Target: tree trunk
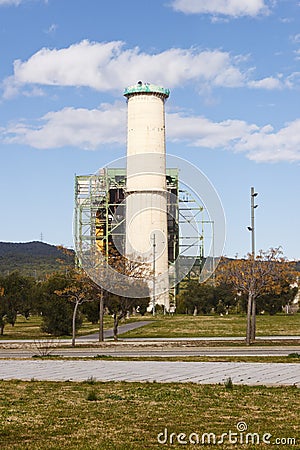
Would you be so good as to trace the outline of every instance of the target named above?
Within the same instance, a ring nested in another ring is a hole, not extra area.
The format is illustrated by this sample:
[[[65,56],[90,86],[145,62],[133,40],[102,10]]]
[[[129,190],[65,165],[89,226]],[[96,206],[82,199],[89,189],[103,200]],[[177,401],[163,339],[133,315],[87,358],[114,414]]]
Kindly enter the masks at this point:
[[[104,296],[102,288],[100,292],[99,311],[99,342],[103,342],[104,340],[104,329],[103,325],[104,311]]]
[[[3,336],[4,332],[4,328],[5,324],[3,322],[0,326],[0,335]]]
[[[76,319],[77,311],[79,303],[77,300],[74,307],[72,323],[72,347],[75,347],[76,329]]]
[[[250,345],[251,341],[251,332],[252,326],[251,328],[252,308],[252,303],[253,301],[251,293],[248,294],[247,314],[247,321],[246,340],[246,345]]]
[[[115,313],[113,314],[114,322],[113,328],[114,340],[117,341],[118,339],[118,325],[121,319],[125,317],[126,313],[125,312],[121,312],[118,316],[117,313]]]
[[[252,300],[252,311],[251,328],[251,332],[250,334],[251,342],[255,342],[256,336],[256,300],[254,297]]]
[[[114,313],[113,316],[114,322],[113,326],[113,330],[114,340],[117,341],[118,339],[118,328],[119,318],[118,318],[116,313]]]

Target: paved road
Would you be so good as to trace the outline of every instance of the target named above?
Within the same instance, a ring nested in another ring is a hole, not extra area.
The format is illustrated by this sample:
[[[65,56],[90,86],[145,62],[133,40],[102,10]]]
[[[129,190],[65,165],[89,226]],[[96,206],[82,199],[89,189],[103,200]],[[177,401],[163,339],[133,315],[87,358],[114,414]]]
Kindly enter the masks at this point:
[[[245,337],[228,336],[226,337],[195,337],[161,338],[122,338],[121,334],[126,332],[121,330],[119,342],[128,343],[145,343],[176,342],[180,343],[193,342],[201,342],[208,341],[212,343],[214,342],[230,342],[234,341],[241,342],[245,342]],[[260,336],[256,337],[256,342],[263,341],[272,341],[285,342],[290,341],[290,343],[300,344],[300,336],[293,336]],[[87,335],[76,338],[76,342],[85,344],[98,342],[99,337],[98,333],[95,334]],[[8,339],[0,339],[0,346],[3,344],[20,344],[35,343],[37,340],[29,339],[16,340]],[[110,329],[104,331],[104,339],[107,341],[111,341],[113,336],[113,331]],[[71,339],[50,339],[54,342],[63,343],[71,343]],[[122,327],[132,326],[134,330],[144,325],[132,324],[123,325]],[[45,339],[38,339],[37,342],[50,341],[46,337]]]
[[[121,357],[144,357],[149,356],[162,358],[166,357],[187,356],[270,356],[286,356],[292,353],[296,353],[300,354],[300,346],[273,346],[268,347],[264,346],[246,347],[228,347],[189,347],[185,346],[179,347],[164,346],[152,345],[154,346],[147,345],[143,342],[140,346],[135,346],[120,344],[97,347],[84,348],[80,347],[70,348],[53,348],[51,354],[67,357],[94,357],[98,355]],[[34,355],[39,354],[38,349],[34,347],[30,349],[23,349],[13,348],[0,349],[0,358],[19,358],[21,359],[30,358]]]
[[[88,360],[83,362],[79,360],[68,361],[56,360],[6,360],[1,362],[0,369],[0,379],[6,380],[11,379],[32,380],[30,379],[61,381],[84,381],[91,377],[98,381],[157,382],[193,382],[203,384],[223,383],[230,377],[234,384],[259,385],[295,385],[300,387],[300,372],[298,364],[282,364],[278,363],[268,364],[263,363],[197,362],[135,361],[104,361],[100,360],[94,361]]]
[[[149,321],[141,321],[130,323],[125,324],[118,327],[118,333],[119,335],[138,328],[142,327],[151,323],[153,322],[148,320]],[[95,333],[84,336],[83,336],[76,338],[80,341],[90,341],[98,340],[99,338],[99,333]],[[104,330],[104,339],[108,339],[113,337],[113,329],[107,329],[109,330]]]

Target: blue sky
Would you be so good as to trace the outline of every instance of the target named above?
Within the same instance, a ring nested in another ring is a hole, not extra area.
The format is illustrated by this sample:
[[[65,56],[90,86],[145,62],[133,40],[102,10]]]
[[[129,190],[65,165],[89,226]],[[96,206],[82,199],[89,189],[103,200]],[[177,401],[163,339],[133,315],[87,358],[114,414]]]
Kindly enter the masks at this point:
[[[0,240],[17,242],[39,240],[42,232],[45,242],[72,246],[72,221],[74,201],[74,174],[89,174],[113,160],[126,154],[126,102],[122,92],[125,87],[141,80],[161,85],[172,90],[167,105],[167,152],[186,159],[200,168],[215,187],[220,197],[225,211],[227,236],[225,250],[226,256],[245,255],[250,249],[250,189],[253,185],[258,193],[256,215],[256,247],[263,250],[281,245],[286,256],[291,259],[300,259],[299,163],[300,159],[300,124],[299,101],[300,73],[300,2],[296,0],[143,0],[109,0],[0,0],[0,98],[1,204]]]

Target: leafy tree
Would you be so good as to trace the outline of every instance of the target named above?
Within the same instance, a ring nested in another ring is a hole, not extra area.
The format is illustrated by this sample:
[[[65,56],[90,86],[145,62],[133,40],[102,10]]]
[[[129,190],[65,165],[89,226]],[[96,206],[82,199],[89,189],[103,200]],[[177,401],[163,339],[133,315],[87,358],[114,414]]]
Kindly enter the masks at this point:
[[[179,294],[179,303],[181,304],[181,308],[184,307],[189,314],[206,314],[210,313],[215,305],[214,287],[208,283],[201,284],[196,280],[190,280],[187,284],[185,290]]]
[[[119,322],[130,312],[137,308],[143,313],[149,304],[149,293],[148,282],[152,274],[148,264],[138,258],[129,259],[122,255],[116,250],[111,248],[106,262],[98,260],[97,255],[95,255],[95,261],[92,261],[94,268],[88,270],[94,280],[99,280],[98,293],[99,300],[100,336],[102,323],[102,334],[103,332],[103,313],[105,305],[114,318],[114,337],[117,341],[117,332]],[[120,274],[125,276],[121,278],[123,296],[119,295],[111,294],[120,290]],[[133,291],[137,297],[132,298]],[[105,290],[101,287],[101,283],[105,286]]]
[[[60,290],[54,290],[55,294],[70,301],[74,305],[73,309],[72,322],[72,346],[75,347],[76,329],[76,322],[78,307],[86,302],[93,302],[95,298],[95,286],[93,282],[88,278],[84,272],[78,269],[74,269],[68,273],[66,277],[68,284],[64,289]],[[77,324],[78,327],[78,321]]]
[[[14,326],[18,314],[23,315],[27,320],[33,307],[33,301],[35,282],[33,278],[24,276],[17,271],[1,278],[0,283],[1,296],[0,297],[0,334],[3,335],[5,324],[8,323]]]
[[[3,299],[4,293],[4,289],[2,285],[2,281],[0,279],[0,335],[3,335],[4,331],[5,321],[6,312],[6,308],[5,303]]]
[[[213,290],[214,296],[215,312],[218,314],[225,314],[229,312],[230,308],[235,307],[237,304],[237,298],[232,288],[229,284],[223,282],[221,283],[216,285]]]
[[[81,310],[86,319],[94,325],[98,323],[99,319],[99,301],[97,298],[96,300],[84,303],[83,304]]]
[[[121,320],[126,317],[128,313],[131,313],[139,308],[145,309],[149,304],[149,298],[134,298],[118,296],[111,293],[107,298],[105,305],[108,309],[110,314],[112,314],[114,320],[113,329],[114,336],[114,340],[118,340],[118,327]]]
[[[81,270],[68,267],[67,272],[69,282],[61,289],[56,289],[53,293],[62,298],[67,299],[74,304],[72,323],[72,345],[75,345],[76,327],[76,317],[79,306],[89,302],[91,307],[86,306],[85,309],[93,318],[94,323],[96,323],[95,314],[98,308],[99,314],[99,341],[103,341],[103,328],[104,302],[108,309],[113,314],[114,320],[114,331],[115,339],[117,339],[118,322],[137,306],[143,314],[149,302],[149,291],[147,281],[151,273],[147,264],[138,260],[133,261],[120,254],[117,250],[111,248],[108,255],[107,261],[96,252],[89,256],[89,263],[88,278]],[[126,275],[122,282],[122,290],[124,293],[124,299],[120,296],[110,294],[120,288],[120,278],[118,274]],[[142,299],[131,299],[131,295],[133,286],[141,295]],[[69,250],[62,247],[60,249],[63,253],[68,254]],[[95,298],[99,303],[99,308],[95,307]],[[104,285],[105,289],[101,286]]]
[[[259,301],[257,302],[256,309],[258,313],[266,312],[271,315],[275,315],[276,313],[281,312],[284,306],[289,304],[294,299],[297,292],[299,288],[291,287],[289,283],[286,282],[282,284],[282,290],[280,294],[272,293],[272,292],[264,295],[260,297]]]
[[[73,324],[72,340],[75,346],[74,321],[77,313],[78,305],[88,304],[92,307],[85,306],[85,311],[88,311],[88,315],[92,318],[92,322],[96,324],[99,318],[99,340],[101,343],[104,339],[104,328],[103,324],[104,314],[104,299],[107,293],[99,283],[99,285],[95,282],[80,269],[70,265],[70,261],[73,262],[73,252],[62,246],[57,247],[65,256],[60,262],[67,275],[67,273],[73,277],[73,287],[71,286],[63,293],[59,293],[70,300],[74,305],[72,324]],[[94,278],[102,278],[100,277],[106,278],[107,276],[105,268],[101,262],[99,264],[99,259],[96,255],[96,261],[92,261],[95,265],[94,269],[90,269],[89,276],[94,270]],[[98,309],[98,318],[96,319],[95,314]],[[89,291],[89,295],[87,295],[87,291]],[[97,301],[99,305],[95,305]],[[97,276],[95,277],[95,271]]]
[[[123,296],[113,295],[108,293],[105,300],[105,304],[109,311],[113,315],[114,323],[114,339],[117,340],[118,328],[119,323],[128,313],[132,313],[133,309],[141,309],[143,312],[147,307],[149,303],[149,289],[147,281],[152,276],[152,272],[148,264],[137,258],[129,259],[122,255],[116,252],[111,252],[110,259],[110,263],[116,272],[125,275],[122,286]],[[118,283],[118,277],[110,279],[111,292],[114,292],[114,288]],[[132,297],[132,292],[134,291],[138,293],[138,298]]]
[[[69,278],[64,274],[57,273],[48,277],[46,281],[41,284],[41,301],[42,323],[42,330],[55,336],[72,335],[72,327],[73,309],[71,303],[67,302],[65,298],[57,295],[56,291],[61,291],[69,286]],[[75,326],[78,327],[82,321],[78,317]]]
[[[291,264],[283,257],[280,248],[271,249],[266,252],[261,250],[255,258],[252,254],[248,254],[247,258],[239,260],[222,260],[218,268],[218,281],[224,283],[230,284],[234,290],[236,294],[241,294],[247,296],[247,320],[246,341],[247,345],[255,341],[256,331],[256,303],[258,298],[268,294],[279,295],[283,292],[286,284],[291,284],[295,279],[295,273],[292,269]]]

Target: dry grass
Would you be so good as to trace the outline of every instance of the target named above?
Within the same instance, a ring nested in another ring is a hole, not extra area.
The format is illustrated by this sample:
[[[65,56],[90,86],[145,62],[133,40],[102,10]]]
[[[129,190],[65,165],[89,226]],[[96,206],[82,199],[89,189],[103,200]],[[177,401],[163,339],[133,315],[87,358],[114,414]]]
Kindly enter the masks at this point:
[[[246,324],[246,316],[238,315],[234,315],[220,316],[216,315],[210,316],[199,316],[175,315],[173,316],[157,316],[154,322],[142,328],[134,330],[122,335],[122,337],[133,337],[137,338],[148,337],[146,338],[157,337],[165,338],[172,337],[216,337],[220,336],[225,337],[238,337],[245,336]],[[272,335],[300,335],[300,314],[290,315],[279,314],[274,316],[264,315],[257,316],[257,336]]]
[[[286,356],[256,356],[258,355],[250,356],[172,356],[166,356],[147,356],[139,357],[137,356],[133,357],[111,356],[101,355],[94,357],[85,359],[96,359],[107,360],[114,361],[112,360],[135,361],[170,361],[197,362],[231,362],[264,363],[296,363],[300,364],[300,353],[292,353]],[[69,361],[72,358],[68,358]]]
[[[4,330],[4,335],[0,339],[0,343],[2,339],[31,339],[54,338],[47,333],[43,333],[40,328],[42,322],[42,318],[37,316],[32,316],[27,320],[22,316],[18,316],[15,325],[6,324]],[[97,333],[99,330],[99,324],[92,324],[86,321],[84,321],[81,328],[78,331],[77,335],[79,336],[88,334],[93,333]],[[112,327],[113,321],[110,316],[105,316],[104,323],[105,329]],[[67,338],[71,336],[61,336]]]
[[[163,338],[190,337],[241,337],[245,336],[246,322],[246,317],[241,315],[236,315],[220,316],[216,315],[206,316],[191,316],[185,315],[163,316],[159,315],[154,318],[149,315],[145,317],[139,316],[135,316],[125,321],[125,323],[147,319],[153,322],[148,325],[122,335],[122,337],[148,338],[159,337]],[[270,335],[300,335],[300,314],[290,315],[279,314],[274,316],[263,315],[257,316],[257,336]],[[3,339],[34,339],[49,338],[49,335],[40,332],[41,318],[35,316],[31,317],[27,320],[19,316],[14,327],[8,324],[5,326]],[[78,332],[78,336],[94,333],[98,333],[98,324],[94,325],[85,321]],[[112,328],[113,321],[110,316],[105,316],[104,321],[104,328]]]
[[[157,435],[166,428],[171,432],[197,433],[212,432],[219,436],[229,430],[236,431],[236,425],[240,420],[248,423],[248,431],[261,434],[270,433],[276,438],[296,437],[298,444],[294,447],[276,445],[276,449],[299,448],[299,426],[300,407],[299,390],[295,388],[276,388],[237,386],[227,390],[224,385],[208,386],[189,384],[127,383],[97,383],[89,381],[82,383],[64,382],[66,383],[2,381],[0,385],[0,420],[1,449],[13,450],[60,450],[106,450],[111,449],[118,450],[172,448],[182,448],[182,445],[174,444],[167,447],[157,443]],[[228,444],[218,447],[225,449],[254,449],[258,446]],[[259,449],[270,448],[268,444],[260,444]],[[205,445],[205,448],[217,448],[216,445]]]

